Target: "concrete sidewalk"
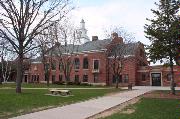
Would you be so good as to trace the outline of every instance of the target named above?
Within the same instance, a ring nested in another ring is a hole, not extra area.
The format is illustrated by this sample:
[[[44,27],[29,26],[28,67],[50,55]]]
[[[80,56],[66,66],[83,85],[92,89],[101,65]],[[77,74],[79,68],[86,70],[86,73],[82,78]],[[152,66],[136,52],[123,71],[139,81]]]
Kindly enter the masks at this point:
[[[112,87],[102,88],[104,87],[100,88],[95,88],[97,87],[93,88],[94,87],[90,88],[57,88],[59,87],[55,88],[57,87],[53,88],[23,88],[23,87],[20,89],[24,89],[29,90],[27,89],[32,90],[38,90],[39,89],[40,90],[45,89],[43,90],[54,89],[67,89],[72,90],[70,89],[75,90],[80,90],[78,89],[83,90],[87,90],[85,89],[92,90],[97,90],[100,89],[98,90],[104,89],[108,89],[106,90],[111,89],[115,88],[113,87]],[[9,89],[15,89],[17,88],[6,87],[2,87],[1,89],[0,87],[0,91],[2,88],[2,90]]]
[[[133,89],[138,90],[170,90],[170,86],[165,86],[167,87],[161,86],[134,86]],[[180,87],[175,87],[175,90],[180,90]],[[123,89],[127,89],[127,87],[123,87],[125,88],[121,88]]]
[[[97,99],[93,99],[88,101],[78,103],[65,106],[51,109],[46,110],[29,114],[28,114],[13,118],[11,119],[84,119],[99,113],[113,107],[123,103],[141,95],[150,91],[152,90],[150,89],[145,89],[143,90],[135,90],[123,92],[113,95],[109,96],[105,96]]]

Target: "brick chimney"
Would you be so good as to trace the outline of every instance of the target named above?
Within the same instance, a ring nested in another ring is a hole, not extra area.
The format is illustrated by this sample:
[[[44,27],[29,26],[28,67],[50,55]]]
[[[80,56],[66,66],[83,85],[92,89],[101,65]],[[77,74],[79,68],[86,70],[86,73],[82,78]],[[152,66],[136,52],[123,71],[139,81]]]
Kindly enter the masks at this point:
[[[115,33],[112,33],[111,37],[112,35],[112,43],[115,44],[119,44],[123,43],[123,38],[122,37],[118,37],[118,34],[114,32]]]
[[[92,36],[92,41],[97,41],[98,40],[98,36]]]

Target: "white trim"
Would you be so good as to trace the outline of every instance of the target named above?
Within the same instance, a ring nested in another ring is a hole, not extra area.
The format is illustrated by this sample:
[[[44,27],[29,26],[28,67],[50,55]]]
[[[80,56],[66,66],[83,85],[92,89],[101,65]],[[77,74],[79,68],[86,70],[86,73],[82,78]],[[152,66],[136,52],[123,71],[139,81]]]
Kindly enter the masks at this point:
[[[91,50],[89,51],[84,51],[80,52],[66,53],[62,53],[62,55],[69,55],[82,54],[95,53],[102,53],[106,50]]]
[[[172,70],[169,69],[167,69],[163,71],[169,72]],[[177,72],[178,70],[177,69],[173,69],[173,72]]]
[[[151,76],[153,73],[157,73],[161,74],[161,88],[163,85],[162,72],[150,72],[150,82],[150,86],[152,86],[152,76]]]
[[[30,62],[33,64],[38,64],[43,62],[40,61],[36,61],[38,62]]]
[[[141,73],[142,71],[142,73],[145,72],[149,72],[149,70],[138,70],[136,71]]]
[[[105,51],[103,50],[91,50],[89,51],[82,51],[82,53],[95,53],[100,52],[100,53]]]
[[[123,58],[134,57],[136,56],[134,55],[124,55]],[[113,56],[109,56],[111,57],[107,57],[110,59],[116,58]],[[115,57],[118,58],[120,56]]]

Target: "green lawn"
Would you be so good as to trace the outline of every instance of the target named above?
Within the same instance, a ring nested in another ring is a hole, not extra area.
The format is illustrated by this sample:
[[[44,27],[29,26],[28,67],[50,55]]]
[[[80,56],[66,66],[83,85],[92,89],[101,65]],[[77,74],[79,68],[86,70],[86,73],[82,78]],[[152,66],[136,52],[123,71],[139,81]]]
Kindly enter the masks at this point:
[[[35,111],[42,110],[48,108],[65,105],[67,104],[74,103],[80,101],[86,100],[100,96],[103,96],[109,93],[120,91],[120,89],[102,89],[92,90],[86,89],[82,90],[71,90],[74,96],[64,97],[51,96],[45,95],[45,94],[49,93],[47,89],[31,90],[23,90],[23,93],[21,94],[16,94],[14,89],[1,89],[0,92],[0,118],[4,119],[5,118],[11,117]]]
[[[38,84],[39,83],[35,84],[31,83],[29,84],[23,83],[22,86],[23,88],[103,88],[108,86],[91,86],[87,85],[89,86],[81,85],[64,85],[50,84],[49,87],[46,86],[48,85],[40,83]],[[16,86],[16,84],[14,83],[6,83],[8,84],[4,84],[0,85],[0,88],[15,88]]]
[[[111,117],[103,118],[106,119],[180,119],[180,101],[176,99],[158,99],[146,98],[142,98],[139,103],[132,105],[126,108],[125,110],[130,109],[134,109],[135,111],[134,113],[128,114],[122,114],[122,112],[117,113],[110,116]]]

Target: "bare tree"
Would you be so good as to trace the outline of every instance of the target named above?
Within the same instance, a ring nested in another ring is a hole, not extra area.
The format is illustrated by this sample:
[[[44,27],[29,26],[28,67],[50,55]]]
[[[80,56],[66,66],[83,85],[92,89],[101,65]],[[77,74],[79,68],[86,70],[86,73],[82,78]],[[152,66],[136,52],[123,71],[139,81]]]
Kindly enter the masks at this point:
[[[128,54],[135,50],[134,47],[129,48],[128,49],[129,45],[133,44],[134,36],[126,31],[121,27],[114,26],[116,27],[110,27],[109,29],[105,30],[105,36],[112,39],[111,43],[107,46],[106,55],[107,59],[105,60],[107,61],[106,64],[107,67],[106,68],[108,73],[108,77],[106,83],[109,84],[109,73],[112,72],[113,76],[114,79],[115,77],[116,87],[117,88],[118,88],[119,82],[119,80],[122,80],[120,76],[122,75],[122,72],[124,67],[124,63],[130,55]],[[109,35],[110,33],[111,35],[111,36]],[[119,36],[121,37],[118,37]]]
[[[57,56],[58,62],[60,67],[63,72],[63,73],[65,77],[66,83],[67,85],[70,80],[70,76],[73,66],[75,67],[76,63],[75,65],[74,57],[75,55],[78,51],[79,46],[78,44],[80,43],[80,39],[79,35],[69,19],[65,19],[61,24],[56,24],[55,28],[56,40],[55,42],[61,42],[61,44],[59,44],[56,50],[58,51],[56,52],[55,53],[56,58]],[[57,33],[59,34],[56,34]]]
[[[37,45],[39,46],[39,52],[41,60],[43,65],[44,71],[44,77],[45,75],[44,80],[48,81],[47,82],[47,86],[49,86],[50,76],[52,61],[52,51],[51,53],[47,55],[48,52],[53,48],[56,43],[54,42],[55,38],[53,34],[54,34],[53,27],[53,26],[50,27],[47,29],[41,32],[43,33],[40,34],[36,37],[37,41]]]
[[[4,82],[4,83],[8,81],[9,79],[13,68],[11,67],[13,67],[13,63],[12,62],[15,55],[13,55],[14,53],[12,51],[11,47],[9,47],[9,43],[3,39],[1,39],[0,49],[1,65],[1,78],[2,80],[0,82]]]
[[[1,8],[0,19],[1,17],[0,23],[1,27],[0,28],[0,37],[5,39],[9,41],[13,47],[14,51],[18,54],[18,60],[17,64],[18,64],[17,70],[16,87],[16,91],[17,93],[21,93],[21,81],[23,77],[23,73],[22,75],[23,69],[23,56],[28,52],[36,48],[31,44],[34,42],[34,38],[44,30],[48,28],[50,26],[56,21],[58,21],[62,19],[62,18],[73,8],[69,6],[70,2],[70,0],[15,0],[0,0],[0,10]],[[58,17],[56,16],[59,15]]]
[[[134,34],[127,31],[124,27],[118,26],[111,26],[107,28],[104,30],[104,33],[106,34],[104,34],[106,38],[112,38],[112,34],[111,36],[112,33],[117,33],[118,35],[118,36],[122,37],[125,43],[133,42],[135,39]]]
[[[75,29],[70,22],[69,18],[67,17],[62,20],[58,22],[56,22],[50,27],[46,30],[45,30],[35,38],[39,39],[37,41],[37,43],[39,46],[41,57],[40,55],[43,64],[44,66],[44,73],[47,84],[49,86],[50,75],[52,71],[55,64],[56,62],[61,67],[61,71],[65,74],[64,75],[67,83],[70,79],[70,75],[73,65],[74,62],[73,57],[72,58],[76,46],[79,46],[74,44],[78,44],[75,42],[80,40],[78,39],[77,38],[77,34],[74,32],[76,31]]]
[[[127,56],[127,55],[129,51],[128,47],[127,49],[128,45],[129,44],[114,44],[109,47],[111,47],[113,48],[109,48],[107,51],[109,63],[108,66],[110,70],[111,70],[113,75],[115,79],[116,84],[116,88],[118,88],[119,82],[120,81],[122,77],[120,77],[122,74],[123,69],[125,64],[123,63],[128,59],[126,58],[130,56]]]

